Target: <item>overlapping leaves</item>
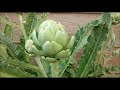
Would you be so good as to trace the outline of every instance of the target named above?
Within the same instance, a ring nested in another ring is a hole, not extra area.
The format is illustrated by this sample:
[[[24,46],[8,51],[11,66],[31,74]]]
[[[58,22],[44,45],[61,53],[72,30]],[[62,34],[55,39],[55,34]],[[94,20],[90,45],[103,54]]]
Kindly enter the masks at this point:
[[[77,73],[78,77],[86,77],[87,73],[88,72],[92,62],[94,62],[96,58],[98,52],[102,47],[103,43],[107,40],[108,33],[111,28],[111,21],[110,14],[108,13],[104,13],[100,19],[101,23],[95,27],[93,29],[90,36],[89,36],[87,41],[88,41],[86,45],[84,47],[84,53],[80,60],[79,66],[77,70]]]

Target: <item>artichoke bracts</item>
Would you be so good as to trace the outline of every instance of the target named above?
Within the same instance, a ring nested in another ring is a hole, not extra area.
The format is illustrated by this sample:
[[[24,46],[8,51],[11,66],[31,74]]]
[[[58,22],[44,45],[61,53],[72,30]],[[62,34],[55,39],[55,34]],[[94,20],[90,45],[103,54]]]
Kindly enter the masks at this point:
[[[52,62],[53,59],[53,62],[55,58],[55,60],[58,59],[65,58],[70,56],[70,50],[74,43],[74,37],[73,35],[70,39],[66,31],[65,32],[65,28],[61,23],[53,21],[54,20],[47,20],[45,21],[39,26],[39,30],[34,30],[32,33],[32,38],[26,41],[25,47],[27,52],[30,54],[33,54],[41,56],[45,59]]]
[[[120,13],[111,13],[112,20],[112,24],[115,25],[120,23]]]

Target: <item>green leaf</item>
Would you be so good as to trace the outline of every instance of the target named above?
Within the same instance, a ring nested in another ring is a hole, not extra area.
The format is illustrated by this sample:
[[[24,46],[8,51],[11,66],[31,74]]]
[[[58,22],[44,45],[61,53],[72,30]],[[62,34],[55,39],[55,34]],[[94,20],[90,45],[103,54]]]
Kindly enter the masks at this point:
[[[117,49],[112,52],[112,56],[115,56],[120,55],[120,48]]]
[[[40,24],[44,21],[45,21],[48,15],[48,12],[46,12],[42,14],[40,20]]]
[[[16,49],[17,56],[18,55],[20,56],[16,58],[19,60],[22,61],[26,61],[27,62],[25,57],[27,53],[25,51],[24,45],[20,44],[19,45]]]
[[[12,26],[7,24],[6,25],[4,30],[4,34],[10,38],[11,39],[12,39],[13,31]]]
[[[30,58],[28,54],[27,52],[26,54],[25,45],[25,40],[23,35],[21,35],[20,38],[20,43],[16,49],[16,53],[17,52],[19,56],[18,59],[22,61],[29,62],[30,62]]]
[[[17,16],[25,14],[22,12],[16,12],[16,14]]]
[[[115,45],[116,37],[115,33],[112,33],[112,39],[110,45],[108,47],[109,52],[114,46]]]
[[[26,57],[25,48],[23,43],[21,44],[17,47],[15,45],[11,39],[7,36],[5,36],[5,34],[1,32],[0,33],[0,39],[2,42],[7,48],[7,52],[9,55],[10,56],[14,59],[16,58],[17,59],[21,61],[23,61],[27,60]],[[27,58],[29,58],[28,56]]]
[[[26,72],[21,69],[17,67],[15,67],[4,62],[3,62],[1,63],[0,64],[0,77],[10,77],[8,78],[13,77],[19,78],[24,77],[25,78],[26,76],[26,78],[30,77],[34,77],[36,76],[29,74],[31,73]]]
[[[95,61],[98,51],[102,48],[103,43],[107,40],[108,33],[111,28],[111,21],[110,14],[108,13],[103,13],[101,18],[100,19],[101,23],[93,28],[91,35],[88,37],[88,41],[86,45],[84,47],[84,53],[81,58],[80,61],[79,66],[76,71],[77,71],[77,76],[80,77],[86,77],[87,74],[90,67],[91,63]]]
[[[45,61],[46,60],[41,60],[41,62],[45,70],[45,71],[50,78],[51,75],[51,68],[50,63]]]
[[[15,26],[16,24],[10,21],[9,18],[8,18],[5,16],[0,16],[0,23],[7,24],[11,26]]]
[[[82,47],[87,43],[87,40],[91,33],[91,30],[100,23],[99,20],[94,20],[92,21],[84,26],[85,27],[81,27],[75,34],[76,39],[75,40],[74,44],[71,51],[75,52],[79,52]]]
[[[72,65],[70,66],[69,64],[69,67],[67,67],[65,72],[69,73],[71,76],[72,77],[76,77],[76,74],[73,66]]]
[[[92,77],[99,78],[103,75],[103,70],[105,73],[105,70],[102,64],[101,64],[97,62],[98,63],[92,63],[87,75],[88,77]]]
[[[109,67],[105,67],[105,70],[103,72],[103,77],[110,77],[108,78],[112,77],[113,78],[120,77],[120,66],[118,66],[110,65]]]
[[[103,66],[101,63],[95,62],[96,63],[92,63],[91,67],[87,75],[88,77],[92,77],[99,78],[102,76],[105,77],[110,77],[110,74],[114,72],[118,72],[119,74],[120,70],[120,66],[115,66],[111,65],[108,67]],[[113,77],[113,76],[112,75],[112,77]]]
[[[5,58],[9,57],[8,56],[6,49],[7,51],[7,49],[4,45],[0,44],[0,56],[4,57]]]
[[[48,13],[46,12],[42,14],[40,18],[39,20],[38,18],[38,24],[37,22],[36,30],[38,30],[41,23],[46,20],[46,19],[48,15]]]
[[[20,68],[25,69],[35,70],[39,70],[40,69],[36,66],[28,63],[23,62],[25,61],[20,61],[16,59],[14,59],[10,58],[12,57],[4,58],[1,56],[0,55],[0,60],[8,63],[11,65],[13,65]]]
[[[27,69],[38,70],[40,69],[36,66],[30,64],[23,61],[20,61],[16,58],[12,59],[8,54],[6,50],[8,49],[4,46],[5,45],[0,44],[0,60],[3,61],[7,62],[7,63],[11,64],[20,68]]]
[[[37,22],[37,16],[35,12],[31,12],[30,14],[29,12],[26,18],[26,23],[24,25],[25,30],[28,37],[30,36],[31,32],[35,29]]]
[[[60,59],[59,62],[59,68],[60,72],[64,70],[62,69],[64,69],[66,64],[67,64],[67,59],[63,58],[65,59]]]
[[[89,23],[83,27],[80,28],[75,34],[75,41],[73,47],[71,49],[71,55],[68,61],[67,62],[67,63],[64,68],[61,74],[59,75],[62,76],[68,65],[69,67],[69,64],[73,64],[74,62],[74,55],[78,52],[79,52],[81,48],[82,48],[86,45],[87,41],[88,38],[91,33],[91,32],[95,26],[99,25],[100,21],[99,23],[99,20],[93,20],[93,21]]]
[[[120,66],[117,66],[111,65],[106,69],[108,73],[109,72],[116,71],[120,72]]]
[[[4,33],[0,32],[0,39],[5,46],[6,46],[10,53],[13,58],[16,58],[20,56],[18,55],[17,55],[16,51],[16,47],[13,42],[9,37],[6,37]]]

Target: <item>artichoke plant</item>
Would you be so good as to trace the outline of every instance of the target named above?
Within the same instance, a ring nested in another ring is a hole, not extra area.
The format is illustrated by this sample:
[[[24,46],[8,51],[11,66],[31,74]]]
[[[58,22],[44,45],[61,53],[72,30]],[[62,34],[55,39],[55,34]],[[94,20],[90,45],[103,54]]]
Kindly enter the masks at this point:
[[[115,25],[120,23],[120,13],[111,13],[112,20],[112,24]]]
[[[69,57],[71,53],[70,54],[70,50],[74,43],[74,37],[73,35],[70,39],[69,37],[64,26],[61,23],[57,22],[53,21],[55,20],[47,20],[45,21],[39,26],[39,30],[34,30],[32,33],[32,38],[31,38],[26,41],[25,48],[28,53],[31,54],[39,55],[40,56],[44,59],[48,61],[53,62],[60,59]]]

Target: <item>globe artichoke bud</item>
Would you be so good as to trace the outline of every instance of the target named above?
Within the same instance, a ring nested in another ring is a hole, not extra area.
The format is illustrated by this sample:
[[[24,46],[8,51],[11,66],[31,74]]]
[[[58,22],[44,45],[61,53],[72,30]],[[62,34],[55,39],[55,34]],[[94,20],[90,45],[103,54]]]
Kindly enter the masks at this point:
[[[43,57],[44,56],[43,60],[44,59],[48,59],[47,60],[52,62],[54,61],[53,58],[57,60],[58,59],[66,58],[70,56],[70,50],[74,43],[74,37],[73,35],[70,39],[66,31],[64,26],[61,23],[53,21],[54,20],[48,20],[44,21],[39,27],[39,30],[34,30],[32,33],[32,38],[26,41],[26,43],[25,47],[27,52],[29,53],[33,53],[39,55]]]
[[[120,23],[120,13],[111,13],[112,20],[112,24],[115,25]]]

